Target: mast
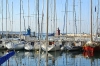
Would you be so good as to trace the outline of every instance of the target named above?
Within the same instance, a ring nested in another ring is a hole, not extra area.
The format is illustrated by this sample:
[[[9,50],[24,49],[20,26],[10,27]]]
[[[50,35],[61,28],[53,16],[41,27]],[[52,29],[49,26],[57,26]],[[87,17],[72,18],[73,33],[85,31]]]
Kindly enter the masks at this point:
[[[39,21],[39,0],[38,1],[38,41],[39,39],[40,29],[39,26],[40,28]]]
[[[42,8],[43,6],[42,13],[42,17],[41,28],[41,33],[40,38],[42,39],[43,28],[43,24],[44,16],[44,0],[43,1],[43,5]]]
[[[46,66],[48,66],[48,53],[47,49],[48,51],[47,45],[48,47],[48,0],[47,1],[47,14],[46,14],[47,16],[46,20],[47,19],[46,23],[47,21],[47,25],[46,28],[47,26],[46,33]]]
[[[2,1],[2,36],[3,34],[3,0]]]
[[[20,41],[21,39],[21,0],[20,1]]]
[[[80,38],[81,36],[81,0],[80,1]]]
[[[42,26],[43,24],[44,13],[43,12],[44,12],[44,0],[42,0],[43,1],[43,4],[42,4],[43,6],[42,6],[42,21],[41,21],[41,31],[40,31],[40,29],[39,29],[39,32],[41,32],[40,34],[40,46],[39,46],[39,63],[38,63],[38,66],[40,66],[40,56],[41,56],[41,53],[40,53],[41,52],[41,39],[42,39],[42,29],[43,29],[43,26]],[[40,28],[40,27],[39,28]]]
[[[23,0],[22,1],[22,6],[23,14],[24,24],[24,28],[26,34],[26,29],[25,22],[24,11],[23,4]]]
[[[90,29],[91,27],[90,31],[91,29],[91,37],[90,35],[91,39],[91,43],[93,41],[92,34],[92,0],[90,0],[91,2],[90,1],[91,5],[90,3],[91,8],[90,11],[91,9],[90,14],[91,12],[90,18],[91,24]]]
[[[28,28],[29,26],[29,0],[28,1]]]
[[[100,28],[99,28],[98,24],[100,25],[100,23],[98,23],[98,17],[99,13],[99,0],[98,1],[98,6],[97,17],[97,33],[96,34],[100,33],[98,32]]]
[[[13,33],[13,1],[12,4],[12,27],[11,30],[12,28],[12,33]],[[13,34],[12,34],[12,38],[13,38]]]
[[[55,32],[55,16],[56,4],[56,0],[54,0],[54,34]]]
[[[75,0],[73,0],[73,27],[74,37],[75,35],[75,28],[74,30],[75,26],[75,21],[74,17],[75,11]],[[75,41],[75,38],[74,39]]]
[[[52,15],[52,6],[53,8],[52,2],[54,1],[50,1],[50,5],[51,15],[51,21],[50,19],[51,23],[51,34],[53,30],[52,24],[53,26]]]
[[[8,0],[6,0],[6,31],[7,33],[7,6]],[[7,34],[6,32],[6,38],[7,40],[8,35]]]
[[[67,20],[68,12],[67,14],[68,8],[68,0],[66,0],[66,37],[67,35]]]
[[[37,7],[38,9],[37,4],[38,3],[37,0],[35,0],[36,2],[36,8],[35,6],[36,10],[35,13],[36,11],[35,20],[35,25],[36,23],[35,27],[36,25],[36,31],[35,29],[37,35]]]

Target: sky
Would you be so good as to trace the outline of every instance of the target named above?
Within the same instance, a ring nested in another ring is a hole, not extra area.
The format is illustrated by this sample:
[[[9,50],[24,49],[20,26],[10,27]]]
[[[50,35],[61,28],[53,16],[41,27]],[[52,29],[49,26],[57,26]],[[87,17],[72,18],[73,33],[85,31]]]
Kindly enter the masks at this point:
[[[28,23],[30,27],[32,32],[34,32],[32,31],[38,32],[36,24],[37,24],[37,20],[36,19],[38,18],[36,14],[37,14],[36,5],[36,1],[38,0],[29,0],[29,7],[28,4],[28,0],[22,0],[21,5],[22,3],[21,8],[23,7],[23,9],[21,9],[21,28],[20,25],[20,0],[8,0],[7,7],[7,31],[20,31],[20,27],[22,32],[23,30],[24,32],[24,28],[28,29]],[[59,27],[61,33],[66,33],[66,22],[67,24],[67,33],[76,33],[76,27],[72,25],[75,25],[75,21],[73,21],[73,0],[68,0],[67,19],[68,20],[64,20],[64,16],[66,11],[65,10],[65,4],[66,0],[56,0],[55,16],[58,16],[56,17],[55,18],[55,22],[57,22],[54,26],[54,0],[49,0],[49,15],[48,17],[49,21],[48,32],[51,33],[56,31],[57,27]],[[81,33],[90,33],[90,0],[81,0]],[[46,33],[46,6],[47,8],[46,3],[47,0],[39,0],[39,21],[41,24],[42,20],[42,10],[44,14],[43,21],[43,33]],[[75,0],[75,7],[76,17],[77,33],[80,33],[80,0]],[[97,12],[95,12],[95,6],[97,10],[98,4],[98,0],[92,0],[93,2],[92,6],[93,10],[93,32],[95,33],[97,27],[96,27],[97,25],[96,20]],[[6,0],[3,0],[3,31],[6,31]],[[0,27],[0,31],[2,31],[2,0],[0,0]],[[24,26],[24,21],[23,16],[25,19],[25,24]],[[13,10],[12,9],[12,1],[13,3]],[[29,19],[28,21],[28,16],[30,16]],[[43,6],[44,4],[44,8],[43,10]],[[12,15],[12,11],[13,12],[13,16]],[[13,21],[12,20],[12,16],[13,18]],[[12,21],[13,23],[13,24],[12,26]],[[24,15],[23,13],[24,10]],[[74,18],[75,20],[75,17]]]

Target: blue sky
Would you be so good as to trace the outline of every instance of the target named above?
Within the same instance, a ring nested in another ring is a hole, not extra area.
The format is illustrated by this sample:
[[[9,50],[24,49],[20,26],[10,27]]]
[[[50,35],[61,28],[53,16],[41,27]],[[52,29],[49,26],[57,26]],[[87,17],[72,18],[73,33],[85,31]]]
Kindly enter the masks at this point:
[[[13,31],[20,31],[20,14],[19,16],[20,10],[19,11],[20,7],[20,0],[8,0],[8,7],[9,9],[7,11],[8,18],[7,19],[7,24],[8,22],[7,29],[9,31],[11,31],[11,27],[12,25],[10,24],[12,20],[12,1],[13,3],[13,21],[14,19],[13,24]],[[36,14],[35,16],[36,12],[36,0],[29,0],[29,16],[32,16],[30,17],[29,18],[29,22],[28,19],[28,0],[22,0],[23,2],[24,13],[25,19],[26,29],[28,26],[28,21],[31,28],[32,32],[34,31],[38,31],[36,29]],[[81,17],[82,21],[80,22],[82,22],[81,26],[82,24],[81,28],[82,26],[81,32],[90,33],[90,0],[81,0],[82,2],[81,7],[82,5],[81,10]],[[67,0],[56,0],[56,7],[57,23],[57,27],[59,27],[61,31],[61,33],[66,33],[66,27],[63,32],[63,28],[64,24],[65,5],[65,1]],[[73,0],[68,0],[68,11],[70,11],[72,12],[68,12],[67,23],[67,32],[70,33],[74,33],[74,30],[72,30],[76,27],[73,27],[73,11],[72,13],[73,9]],[[54,31],[53,21],[54,11],[54,4],[53,6],[54,0],[49,0],[49,33]],[[77,28],[77,33],[80,33],[80,27],[79,23],[80,23],[79,19],[80,15],[80,0],[75,0],[75,4],[76,18],[77,22],[76,20]],[[95,10],[95,6],[97,6],[98,0],[93,0],[93,25],[94,25],[93,28],[93,32],[95,32],[96,28],[96,12],[94,10]],[[3,25],[4,23],[3,28],[3,30],[6,31],[6,18],[5,20],[6,16],[6,0],[3,0],[3,13],[4,18]],[[43,30],[44,34],[46,31],[46,0],[44,0],[44,15]],[[38,0],[40,1],[39,4],[39,10],[40,14],[39,16],[40,20],[39,20],[41,23],[42,14],[43,4],[43,0]],[[2,31],[2,10],[1,12],[2,8],[2,5],[0,4],[0,31]],[[24,24],[23,15],[22,13],[21,25],[22,23],[21,28],[21,30],[24,31]],[[0,3],[1,3],[2,0],[0,0]],[[9,17],[10,15],[10,19]],[[23,11],[22,12],[23,14]]]

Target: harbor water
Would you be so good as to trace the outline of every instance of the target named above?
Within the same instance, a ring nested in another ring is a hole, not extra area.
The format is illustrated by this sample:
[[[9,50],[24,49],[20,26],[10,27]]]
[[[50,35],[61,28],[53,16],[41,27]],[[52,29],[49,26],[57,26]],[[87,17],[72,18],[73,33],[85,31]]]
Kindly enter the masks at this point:
[[[100,64],[100,52],[99,54],[97,53],[96,55],[96,52],[94,56],[94,54],[90,54],[77,51],[71,52],[66,51],[62,52],[60,51],[57,51],[53,52],[48,52],[48,66],[99,66]],[[40,57],[40,63],[39,60],[39,52],[37,51],[16,51],[14,56],[13,56],[8,60],[1,65],[2,66],[39,66],[39,62],[40,64],[40,66],[45,66],[46,64],[46,53],[43,51],[41,52]],[[7,54],[7,51],[0,51],[0,57],[1,57],[6,54]]]

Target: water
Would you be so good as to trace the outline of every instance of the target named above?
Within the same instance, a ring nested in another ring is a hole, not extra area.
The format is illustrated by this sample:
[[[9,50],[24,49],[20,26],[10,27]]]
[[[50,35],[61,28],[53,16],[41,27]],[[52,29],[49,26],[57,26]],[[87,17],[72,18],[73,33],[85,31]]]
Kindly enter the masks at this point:
[[[75,52],[65,52],[57,51],[55,52],[49,52],[48,55],[48,66],[99,66],[100,64],[100,54],[98,54],[92,55],[94,54],[88,55],[85,53],[85,56],[83,52],[77,52],[79,51]],[[39,55],[38,51],[16,51],[16,54],[13,56],[3,64],[0,66],[38,66],[39,56]],[[41,57],[40,66],[45,66],[46,62],[45,63],[46,57],[46,53],[45,52],[41,52]],[[0,51],[0,57],[7,53],[6,51]]]

